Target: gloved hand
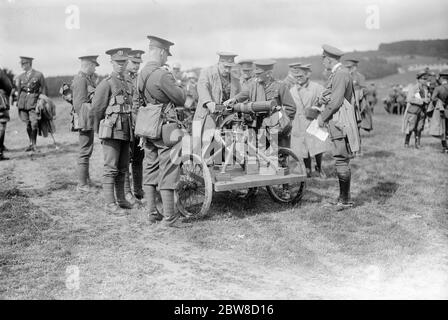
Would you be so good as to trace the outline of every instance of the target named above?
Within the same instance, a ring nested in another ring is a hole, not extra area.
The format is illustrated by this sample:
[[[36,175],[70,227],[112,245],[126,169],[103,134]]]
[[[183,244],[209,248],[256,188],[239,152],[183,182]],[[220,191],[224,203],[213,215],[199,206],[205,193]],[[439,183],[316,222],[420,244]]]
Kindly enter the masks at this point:
[[[223,103],[224,107],[225,105],[226,107],[231,105],[235,103],[237,101],[233,98],[229,99]]]
[[[312,120],[317,119],[320,113],[320,110],[316,108],[312,108],[313,107],[309,108],[305,108],[305,116],[308,120]]]

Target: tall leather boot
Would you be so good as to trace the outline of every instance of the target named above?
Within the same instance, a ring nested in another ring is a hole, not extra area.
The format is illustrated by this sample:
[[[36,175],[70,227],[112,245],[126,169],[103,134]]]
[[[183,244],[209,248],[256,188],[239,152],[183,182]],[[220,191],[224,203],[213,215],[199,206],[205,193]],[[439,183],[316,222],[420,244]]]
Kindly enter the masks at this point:
[[[38,130],[36,129],[32,129],[31,139],[32,147],[32,151],[36,151],[37,140]]]
[[[340,193],[337,205],[339,207],[342,209],[346,208],[351,207],[353,206],[353,202],[351,200],[350,190],[351,180],[351,173],[350,171],[342,173],[338,173],[338,177],[339,183]]]
[[[125,184],[125,173],[120,173],[116,176],[115,181],[115,189],[117,200],[118,205],[122,208],[126,209],[130,209],[132,208],[132,204],[128,201],[126,200],[125,195],[124,182]]]
[[[139,200],[143,199],[144,194],[142,185],[143,175],[143,168],[141,163],[134,163],[133,161],[132,166],[133,184],[134,196]]]
[[[78,164],[78,183],[77,190],[80,192],[88,192],[90,191],[88,181],[88,164],[83,163],[79,163],[81,164]]]
[[[174,190],[169,190],[165,189],[160,191],[163,205],[163,209],[164,213],[163,214],[164,218],[163,220],[163,224],[168,227],[182,227],[176,223],[179,221],[180,216],[177,212],[174,201]]]
[[[420,141],[420,137],[421,133],[416,133],[415,136],[415,147],[416,149],[420,149],[421,148]]]
[[[145,185],[144,188],[145,193],[145,197],[147,200],[147,208],[148,212],[147,213],[149,222],[154,223],[163,219],[163,217],[160,212],[158,212],[156,204],[156,195],[157,191],[155,185]]]
[[[126,212],[118,206],[115,201],[114,188],[114,183],[109,181],[103,181],[102,188],[103,186],[103,190],[105,205],[105,210],[107,213],[118,214],[123,214]]]
[[[406,134],[405,138],[405,142],[404,144],[405,148],[409,148],[409,144],[411,135],[411,133],[407,134]]]

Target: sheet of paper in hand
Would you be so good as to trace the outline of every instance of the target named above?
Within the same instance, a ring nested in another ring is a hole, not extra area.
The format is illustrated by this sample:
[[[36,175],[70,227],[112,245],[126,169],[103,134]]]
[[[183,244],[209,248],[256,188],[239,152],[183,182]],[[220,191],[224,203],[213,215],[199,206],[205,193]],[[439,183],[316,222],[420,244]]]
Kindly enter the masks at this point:
[[[306,132],[314,136],[323,141],[325,141],[328,137],[329,133],[323,128],[320,128],[317,120],[313,120],[310,124],[306,130]]]

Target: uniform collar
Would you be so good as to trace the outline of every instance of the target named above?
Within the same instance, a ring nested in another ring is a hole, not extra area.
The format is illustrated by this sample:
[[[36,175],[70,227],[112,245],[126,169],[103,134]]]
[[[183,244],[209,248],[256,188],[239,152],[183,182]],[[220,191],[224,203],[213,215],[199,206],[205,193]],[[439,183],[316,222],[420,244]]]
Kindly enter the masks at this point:
[[[121,80],[125,79],[124,78],[123,76],[114,71],[111,73],[111,76],[115,77]]]
[[[333,65],[332,72],[333,73],[335,73],[337,69],[342,66],[342,63],[338,62],[334,67]]]

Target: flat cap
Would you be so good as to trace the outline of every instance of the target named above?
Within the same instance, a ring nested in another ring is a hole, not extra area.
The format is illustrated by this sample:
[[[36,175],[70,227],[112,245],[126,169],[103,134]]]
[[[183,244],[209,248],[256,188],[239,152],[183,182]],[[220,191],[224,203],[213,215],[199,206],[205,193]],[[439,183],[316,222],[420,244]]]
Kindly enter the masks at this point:
[[[187,78],[189,78],[198,79],[197,74],[193,71],[189,71],[191,72],[187,72]]]
[[[417,71],[416,78],[419,79],[424,76],[426,76],[429,74],[425,71],[419,71],[418,73]]]
[[[156,36],[149,35],[147,37],[150,41],[149,45],[152,46],[167,50],[168,54],[168,56],[172,56],[171,52],[169,51],[170,47],[171,46],[175,44],[172,42]]]
[[[114,61],[124,61],[128,60],[128,53],[130,52],[131,48],[114,48],[116,49],[111,49],[106,51],[105,53],[111,56],[111,60]]]
[[[219,62],[222,62],[224,65],[229,66],[235,66],[234,58],[238,55],[230,52],[217,52],[217,53],[219,57]]]
[[[130,61],[137,63],[141,63],[144,61],[141,58],[141,57],[145,52],[142,50],[132,50],[128,52],[128,56]]]
[[[253,68],[253,60],[245,59],[244,60],[240,60],[238,63],[241,67],[242,70],[252,70]]]
[[[323,55],[330,56],[330,57],[339,58],[344,55],[344,52],[332,46],[325,44],[322,47],[323,51]]]
[[[448,76],[448,69],[445,69],[441,71],[439,73],[440,76]]]
[[[87,56],[83,56],[77,57],[82,61],[87,61],[92,62],[97,66],[99,66],[99,63],[97,61],[98,55],[85,55]]]
[[[264,59],[262,60],[258,60],[254,61],[255,69],[255,73],[261,73],[266,71],[273,70],[274,64],[277,62],[274,60],[268,59]]]
[[[31,61],[35,58],[32,57],[20,56],[19,58],[23,61]]]

